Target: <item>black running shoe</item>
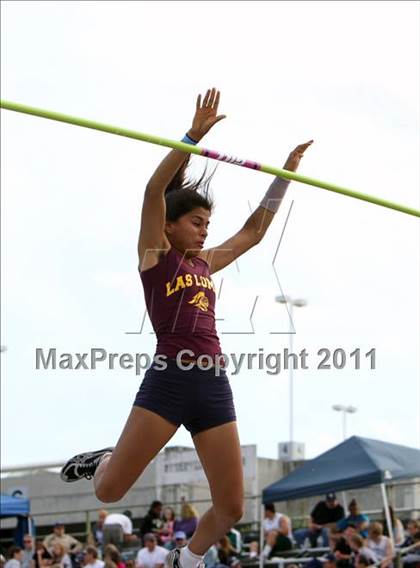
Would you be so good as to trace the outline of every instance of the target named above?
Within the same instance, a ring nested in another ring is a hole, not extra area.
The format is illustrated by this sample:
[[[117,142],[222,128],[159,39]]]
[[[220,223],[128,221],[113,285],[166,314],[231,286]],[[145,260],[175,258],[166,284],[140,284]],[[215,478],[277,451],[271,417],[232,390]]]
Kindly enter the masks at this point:
[[[101,459],[104,455],[104,454],[112,452],[114,448],[111,447],[100,450],[91,452],[87,452],[79,454],[70,459],[63,467],[60,473],[61,479],[66,482],[73,482],[83,478],[92,479],[99,464]]]

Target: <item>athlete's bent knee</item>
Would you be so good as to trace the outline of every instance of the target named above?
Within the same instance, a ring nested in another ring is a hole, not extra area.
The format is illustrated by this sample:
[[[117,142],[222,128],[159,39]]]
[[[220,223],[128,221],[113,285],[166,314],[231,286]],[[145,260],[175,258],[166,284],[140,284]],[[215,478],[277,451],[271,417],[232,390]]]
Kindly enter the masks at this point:
[[[117,488],[108,487],[104,486],[100,486],[95,489],[95,494],[98,500],[104,503],[111,503],[119,501],[123,498],[125,493]]]
[[[233,524],[234,524],[240,521],[244,514],[244,504],[242,500],[237,502],[225,503],[222,508],[217,512],[226,519],[227,519]]]

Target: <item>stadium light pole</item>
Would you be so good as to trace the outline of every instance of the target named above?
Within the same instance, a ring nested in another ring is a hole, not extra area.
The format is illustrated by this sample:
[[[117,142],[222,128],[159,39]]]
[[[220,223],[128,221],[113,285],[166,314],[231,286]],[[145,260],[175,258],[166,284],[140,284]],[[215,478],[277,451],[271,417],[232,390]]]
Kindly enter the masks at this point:
[[[343,440],[345,440],[347,436],[347,435],[346,426],[347,428],[346,418],[347,414],[349,414],[357,412],[357,408],[353,406],[349,406],[338,404],[332,405],[332,409],[339,412],[342,412],[342,420],[343,436]]]
[[[275,301],[282,304],[286,304],[289,315],[289,353],[293,354],[293,337],[295,333],[293,322],[293,311],[294,307],[303,307],[307,305],[307,301],[304,299],[293,299],[284,295],[279,295],[275,297]],[[294,400],[293,377],[293,363],[289,367],[289,441],[293,443],[294,433]]]

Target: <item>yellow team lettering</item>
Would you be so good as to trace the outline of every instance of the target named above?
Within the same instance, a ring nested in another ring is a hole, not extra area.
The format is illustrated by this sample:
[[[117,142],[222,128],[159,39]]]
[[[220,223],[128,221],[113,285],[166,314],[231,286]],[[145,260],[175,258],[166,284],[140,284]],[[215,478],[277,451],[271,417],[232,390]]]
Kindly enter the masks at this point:
[[[193,286],[194,284],[199,287],[211,289],[215,292],[215,287],[213,281],[207,277],[203,276],[198,276],[195,274],[186,273],[188,274],[178,276],[174,288],[171,287],[171,282],[166,282],[166,296],[169,296],[183,288]]]
[[[181,275],[177,277],[176,287],[175,288],[175,292],[176,292],[181,288],[185,288],[185,285],[183,280],[183,276]]]
[[[170,282],[167,282],[166,285],[166,296],[169,296],[175,292],[175,290],[174,289],[170,287]]]
[[[192,277],[191,274],[186,274],[185,277],[185,282],[187,287],[189,287],[193,285]]]

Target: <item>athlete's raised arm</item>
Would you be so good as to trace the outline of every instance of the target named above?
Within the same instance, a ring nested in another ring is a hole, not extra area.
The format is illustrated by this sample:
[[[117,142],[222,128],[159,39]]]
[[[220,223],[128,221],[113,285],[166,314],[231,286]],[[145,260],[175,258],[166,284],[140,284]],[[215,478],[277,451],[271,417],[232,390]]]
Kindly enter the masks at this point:
[[[157,264],[161,252],[169,249],[170,245],[164,231],[166,217],[165,192],[179,171],[187,165],[190,155],[178,150],[172,150],[162,161],[150,179],[146,187],[141,216],[141,224],[138,242],[139,270],[146,270]],[[200,93],[196,102],[196,109],[192,125],[183,141],[193,143],[199,142],[212,126],[225,117],[225,115],[217,116],[217,111],[221,93],[214,88],[207,91],[202,102]]]
[[[199,256],[208,262],[210,273],[215,273],[228,265],[262,240],[275,215],[280,205],[290,181],[279,177],[276,177],[267,191],[259,207],[252,213],[243,226],[237,233],[218,246],[208,249],[202,251]],[[296,171],[303,155],[306,149],[314,142],[312,140],[297,146],[289,155],[282,169],[292,171]]]

